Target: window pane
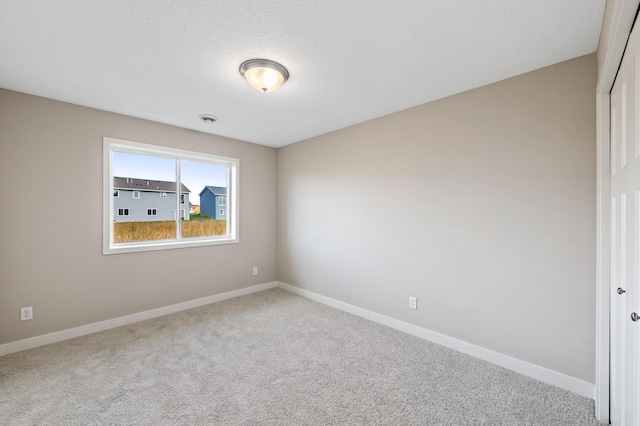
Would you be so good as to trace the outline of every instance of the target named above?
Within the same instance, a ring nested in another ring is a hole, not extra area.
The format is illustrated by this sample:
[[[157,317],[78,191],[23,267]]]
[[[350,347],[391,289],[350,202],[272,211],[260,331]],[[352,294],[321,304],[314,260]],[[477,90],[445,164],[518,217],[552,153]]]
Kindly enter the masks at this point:
[[[184,219],[181,224],[183,238],[191,238],[227,235],[227,215],[219,215],[219,199],[221,195],[226,196],[228,185],[228,168],[224,166],[194,161],[183,161],[181,163],[181,176],[183,185],[189,188],[190,192],[186,194],[188,198],[188,209],[183,216]]]
[[[174,159],[138,154],[134,154],[114,151],[112,163],[114,191],[118,190],[119,196],[114,201],[114,210],[113,243],[176,239],[175,202],[171,197],[163,198],[157,194],[168,193],[175,193],[176,189],[175,174],[176,167]]]
[[[110,254],[234,243],[238,243],[238,228],[236,203],[239,160],[220,156],[109,138],[104,137],[103,185],[110,190],[103,193],[104,207],[103,254]]]

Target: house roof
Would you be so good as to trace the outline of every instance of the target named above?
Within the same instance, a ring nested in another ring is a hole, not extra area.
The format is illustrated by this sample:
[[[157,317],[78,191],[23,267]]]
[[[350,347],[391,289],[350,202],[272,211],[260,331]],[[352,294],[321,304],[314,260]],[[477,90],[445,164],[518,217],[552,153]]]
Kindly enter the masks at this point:
[[[114,189],[129,189],[145,191],[168,192],[175,192],[177,182],[142,179],[123,177],[114,177]],[[181,193],[189,193],[191,192],[183,183],[181,187]]]
[[[209,186],[205,186],[205,188],[198,194],[201,195],[206,191],[208,190],[213,193],[213,194],[218,196],[223,195],[227,195],[227,188],[225,187]]]

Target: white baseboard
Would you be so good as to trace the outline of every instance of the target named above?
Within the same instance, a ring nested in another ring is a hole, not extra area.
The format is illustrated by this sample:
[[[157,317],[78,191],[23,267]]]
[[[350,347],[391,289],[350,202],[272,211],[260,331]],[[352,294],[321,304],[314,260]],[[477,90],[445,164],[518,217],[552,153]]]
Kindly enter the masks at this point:
[[[271,282],[240,289],[167,306],[137,313],[99,322],[34,337],[18,341],[0,345],[0,356],[18,352],[102,331],[162,316],[222,301],[257,292],[277,287],[277,281]]]
[[[277,286],[282,289],[335,308],[412,335],[432,342],[516,372],[543,382],[569,391],[590,399],[594,398],[595,388],[594,384],[536,365],[460,340],[417,326],[343,302],[278,281]]]
[[[303,289],[284,283],[275,281],[254,286],[163,307],[86,325],[0,345],[0,356],[18,352],[138,322],[202,306],[277,287],[335,308],[435,343],[483,360],[591,399],[594,398],[595,388],[594,384],[475,345],[411,324]]]

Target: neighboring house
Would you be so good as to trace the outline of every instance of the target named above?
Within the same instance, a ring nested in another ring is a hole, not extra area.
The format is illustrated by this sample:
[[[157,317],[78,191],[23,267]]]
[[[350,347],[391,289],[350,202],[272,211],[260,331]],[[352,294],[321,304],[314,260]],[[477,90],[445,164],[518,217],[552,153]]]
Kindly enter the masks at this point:
[[[113,196],[114,222],[155,221],[176,220],[176,182],[120,177],[114,177]],[[190,191],[183,183],[180,194],[179,217],[184,220],[189,220],[189,197]]]
[[[227,188],[223,187],[207,186],[200,192],[200,214],[208,216],[215,219],[227,219]]]

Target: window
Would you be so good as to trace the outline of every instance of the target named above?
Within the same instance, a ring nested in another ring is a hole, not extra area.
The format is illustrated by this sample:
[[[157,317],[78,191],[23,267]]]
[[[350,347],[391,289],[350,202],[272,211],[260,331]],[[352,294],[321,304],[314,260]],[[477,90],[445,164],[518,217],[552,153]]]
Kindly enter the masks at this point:
[[[226,215],[226,209],[220,209],[219,211],[219,215],[222,216]]]
[[[103,142],[104,170],[103,175],[104,197],[103,230],[103,254],[109,254],[234,243],[238,242],[237,193],[238,159],[104,137]],[[187,209],[179,205],[201,204],[199,196],[206,187],[225,188],[227,193],[225,218],[217,219],[204,214],[190,215]],[[140,199],[140,193],[145,192],[149,195],[157,191],[166,202],[144,196],[147,207],[140,212],[121,205],[131,199],[114,196],[116,191],[132,192],[133,198]],[[173,193],[173,197],[167,197],[167,193]]]
[[[119,190],[114,190],[113,194],[114,198],[118,198],[119,196]]]
[[[219,205],[222,206],[226,206],[226,196],[219,196]]]

